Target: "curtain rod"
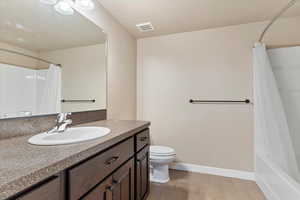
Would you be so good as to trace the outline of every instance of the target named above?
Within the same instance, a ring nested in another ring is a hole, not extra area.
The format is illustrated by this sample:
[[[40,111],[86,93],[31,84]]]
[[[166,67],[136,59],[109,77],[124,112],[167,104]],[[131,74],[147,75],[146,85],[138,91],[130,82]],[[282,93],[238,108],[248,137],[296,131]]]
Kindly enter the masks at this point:
[[[286,11],[297,3],[298,0],[291,0],[286,6],[282,8],[278,14],[276,14],[265,28],[260,36],[259,41],[261,43],[266,33],[269,29],[276,21],[276,20],[282,16],[285,12]]]
[[[20,55],[22,56],[31,58],[37,60],[41,61],[45,63],[57,65],[57,66],[62,67],[62,66],[61,64],[57,64],[53,62],[48,61],[44,59],[29,55],[21,53],[16,51],[5,49],[0,48],[0,51],[2,51],[15,54]]]

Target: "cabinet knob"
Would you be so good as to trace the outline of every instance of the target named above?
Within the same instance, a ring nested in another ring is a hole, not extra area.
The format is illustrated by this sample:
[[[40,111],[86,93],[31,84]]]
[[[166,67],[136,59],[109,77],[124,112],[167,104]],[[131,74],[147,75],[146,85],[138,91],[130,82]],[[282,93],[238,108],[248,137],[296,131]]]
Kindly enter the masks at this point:
[[[111,191],[112,193],[113,189],[114,191],[115,185],[110,185],[112,186],[109,186],[105,189]]]
[[[120,184],[120,182],[115,180],[113,180],[112,185],[105,188],[108,189],[106,190],[113,191],[115,187],[119,184]]]
[[[110,165],[117,161],[119,158],[119,156],[114,156],[112,157],[105,162],[106,165]]]

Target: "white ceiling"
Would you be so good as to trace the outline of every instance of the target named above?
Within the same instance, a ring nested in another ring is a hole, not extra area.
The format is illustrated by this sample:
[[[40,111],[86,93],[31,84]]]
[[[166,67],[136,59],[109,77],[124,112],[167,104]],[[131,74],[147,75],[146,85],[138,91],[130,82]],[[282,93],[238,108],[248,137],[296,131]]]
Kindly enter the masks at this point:
[[[213,28],[268,20],[291,0],[99,0],[102,5],[123,25],[134,35],[139,38],[174,33],[190,31]],[[135,28],[135,24],[151,21],[155,28],[154,32],[141,33]],[[300,15],[300,6],[298,5],[288,12],[287,16],[293,16]]]
[[[48,51],[60,49],[65,49],[74,47],[91,45],[101,43],[103,43],[107,38],[100,28],[84,17],[75,12],[75,14],[70,16],[64,16],[56,12],[53,8],[53,6],[43,4],[38,0],[0,0],[0,42],[6,43],[27,49],[39,52],[40,51]]]

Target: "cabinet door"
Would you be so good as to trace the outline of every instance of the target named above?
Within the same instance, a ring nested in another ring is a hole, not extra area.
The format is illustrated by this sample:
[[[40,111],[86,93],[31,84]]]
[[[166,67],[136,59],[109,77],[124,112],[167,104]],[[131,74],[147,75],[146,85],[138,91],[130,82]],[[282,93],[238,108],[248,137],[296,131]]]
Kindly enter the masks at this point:
[[[114,173],[113,174],[113,185],[111,189],[113,200],[134,200],[134,159],[131,159]]]
[[[146,199],[149,193],[150,188],[149,169],[150,168],[149,161],[149,146],[146,146],[142,151],[137,154],[136,163],[136,200],[142,200]]]
[[[110,191],[113,182],[112,177],[109,177],[93,190],[81,199],[84,200],[112,200],[112,192]]]

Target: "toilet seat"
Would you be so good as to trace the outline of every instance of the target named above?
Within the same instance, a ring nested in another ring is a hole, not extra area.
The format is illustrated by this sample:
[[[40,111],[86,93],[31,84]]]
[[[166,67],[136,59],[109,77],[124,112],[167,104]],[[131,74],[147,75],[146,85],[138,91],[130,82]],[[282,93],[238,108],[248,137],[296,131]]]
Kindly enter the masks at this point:
[[[150,146],[150,157],[153,156],[157,157],[172,156],[176,155],[175,150],[169,147],[163,146]]]

